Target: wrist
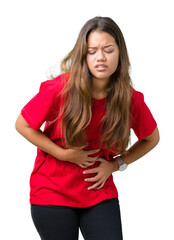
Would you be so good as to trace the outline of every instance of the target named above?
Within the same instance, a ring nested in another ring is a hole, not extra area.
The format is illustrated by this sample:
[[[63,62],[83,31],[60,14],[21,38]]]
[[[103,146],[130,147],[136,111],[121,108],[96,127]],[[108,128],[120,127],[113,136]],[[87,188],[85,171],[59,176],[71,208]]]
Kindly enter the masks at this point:
[[[57,157],[56,158],[63,161],[67,161],[67,153],[68,149],[65,149],[61,147],[58,147],[57,151],[57,155],[56,153]]]
[[[115,159],[112,160],[113,164],[113,172],[118,171],[119,170],[119,166],[117,160]]]
[[[117,161],[118,165],[118,169],[119,171],[123,171],[127,169],[128,165],[125,161],[123,161],[122,157],[119,156],[114,159]]]

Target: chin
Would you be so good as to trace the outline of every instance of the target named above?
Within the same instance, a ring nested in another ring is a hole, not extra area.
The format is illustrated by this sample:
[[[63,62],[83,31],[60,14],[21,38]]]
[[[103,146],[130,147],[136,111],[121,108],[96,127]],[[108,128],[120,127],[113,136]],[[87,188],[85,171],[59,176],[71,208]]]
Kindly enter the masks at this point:
[[[98,74],[94,75],[93,75],[96,79],[100,79],[103,80],[111,78],[110,77],[110,75],[106,75],[102,74],[104,75]]]

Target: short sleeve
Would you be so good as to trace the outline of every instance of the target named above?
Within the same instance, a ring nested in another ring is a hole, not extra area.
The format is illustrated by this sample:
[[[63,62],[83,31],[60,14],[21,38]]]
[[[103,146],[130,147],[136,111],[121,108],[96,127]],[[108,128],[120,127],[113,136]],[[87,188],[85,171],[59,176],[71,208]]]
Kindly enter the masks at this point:
[[[38,131],[44,122],[47,121],[53,120],[52,118],[53,108],[54,110],[55,101],[57,104],[58,100],[57,98],[58,94],[58,91],[59,93],[62,88],[62,82],[60,77],[58,77],[52,80],[48,80],[41,83],[39,91],[23,108],[21,111],[21,114],[30,126],[33,129]]]
[[[149,108],[146,104],[144,100],[144,95],[140,92],[137,91],[133,89],[133,91],[131,103],[131,127],[133,130],[138,139],[139,140],[140,140],[152,134],[155,129],[157,125],[157,124]]]

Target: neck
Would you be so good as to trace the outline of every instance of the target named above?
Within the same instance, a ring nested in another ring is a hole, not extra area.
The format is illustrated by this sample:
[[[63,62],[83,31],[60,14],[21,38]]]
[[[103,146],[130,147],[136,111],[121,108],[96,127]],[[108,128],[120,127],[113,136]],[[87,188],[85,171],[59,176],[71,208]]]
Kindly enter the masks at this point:
[[[101,79],[93,78],[92,81],[92,93],[93,97],[98,98],[102,98],[106,97],[106,88],[108,83],[108,79]]]

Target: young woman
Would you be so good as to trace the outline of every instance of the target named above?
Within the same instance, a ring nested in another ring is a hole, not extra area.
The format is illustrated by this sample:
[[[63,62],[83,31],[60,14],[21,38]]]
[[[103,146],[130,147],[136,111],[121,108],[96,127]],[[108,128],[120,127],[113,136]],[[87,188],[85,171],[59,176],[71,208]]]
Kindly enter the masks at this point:
[[[125,170],[129,164],[143,156],[156,146],[159,140],[157,124],[145,102],[143,94],[135,90],[132,86],[129,74],[129,61],[125,42],[121,31],[117,25],[112,19],[103,17],[95,17],[87,22],[81,29],[75,46],[62,63],[63,74],[53,79],[42,82],[39,92],[25,105],[17,119],[16,126],[17,131],[33,144],[37,146],[37,154],[34,167],[30,181],[31,190],[30,195],[31,211],[33,220],[41,239],[48,240],[60,239],[65,240],[78,240],[79,226],[85,240],[122,240],[122,230],[117,189],[113,181],[112,173],[119,170]],[[130,128],[134,130],[138,140],[133,146],[127,149],[130,137]],[[43,132],[39,129],[45,121],[46,125]]]

